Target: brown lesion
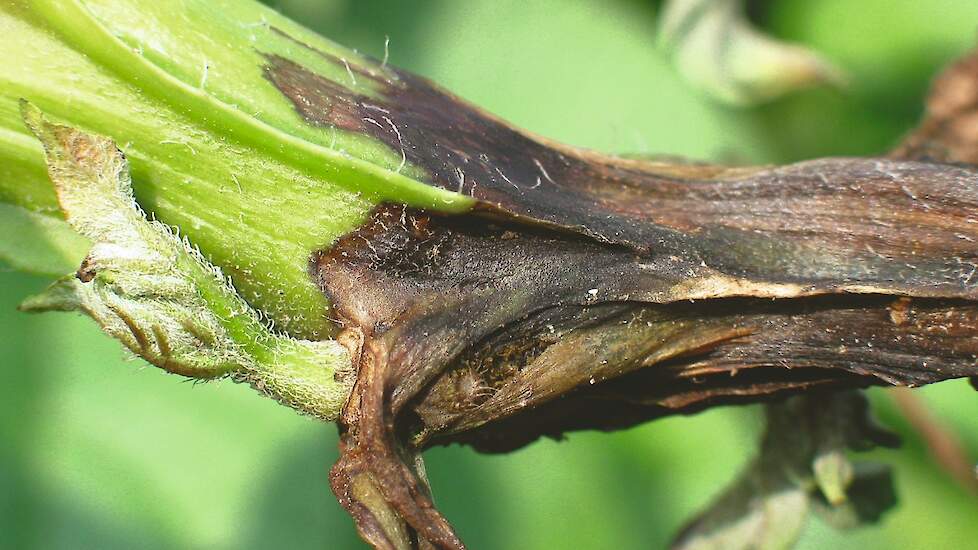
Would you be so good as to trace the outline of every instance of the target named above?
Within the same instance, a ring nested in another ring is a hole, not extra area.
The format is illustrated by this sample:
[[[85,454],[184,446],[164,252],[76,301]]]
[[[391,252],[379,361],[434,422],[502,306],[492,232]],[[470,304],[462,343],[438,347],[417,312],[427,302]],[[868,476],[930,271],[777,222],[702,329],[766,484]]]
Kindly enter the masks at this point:
[[[341,422],[342,456],[331,477],[335,491],[357,520],[363,536],[381,549],[426,540],[439,548],[459,548],[461,543],[433,505],[417,464],[419,453],[429,446],[461,442],[487,452],[506,452],[543,436],[558,437],[568,431],[583,429],[614,430],[669,414],[688,413],[719,404],[753,402],[820,388],[852,388],[879,384],[916,385],[976,374],[978,303],[963,299],[899,298],[889,295],[825,295],[782,300],[741,297],[661,304],[636,299],[662,283],[659,272],[643,268],[649,263],[631,250],[541,228],[464,216],[443,217],[396,207],[383,207],[374,213],[372,221],[317,258],[313,270],[342,320],[359,368],[357,383]]]
[[[478,206],[468,215],[447,216],[390,205],[379,207],[367,223],[312,259],[311,272],[333,305],[358,374],[341,420],[341,458],[331,472],[332,487],[367,541],[379,548],[462,548],[461,541],[433,505],[419,456],[426,447],[457,442],[488,452],[503,452],[575,429],[620,429],[664,415],[689,413],[720,404],[757,402],[805,391],[885,385],[915,386],[978,373],[978,168],[933,163],[934,142],[952,152],[939,159],[963,162],[967,148],[946,142],[949,125],[931,121],[893,158],[820,160],[781,167],[740,168],[631,161],[568,148],[516,130],[420,78],[390,68],[391,74],[360,73],[378,93],[362,95],[284,58],[267,55],[266,75],[310,124],[361,133],[385,144],[427,174],[427,183],[475,197]]]
[[[90,256],[86,256],[83,260],[75,275],[77,279],[84,283],[88,283],[95,279],[97,272],[94,260]]]
[[[715,294],[730,295],[738,284],[743,295],[795,295],[845,291],[891,293],[937,297],[978,296],[978,249],[978,170],[895,158],[818,160],[778,167],[735,168],[683,163],[670,164],[620,159],[559,145],[516,129],[415,75],[389,68],[392,75],[371,75],[371,82],[379,91],[375,97],[363,95],[287,59],[267,54],[266,75],[310,124],[364,134],[427,173],[426,183],[476,198],[476,211],[486,217],[561,231],[601,243],[617,245],[638,255],[676,258],[669,264],[655,267],[687,282],[683,291],[642,298],[660,302],[707,296],[708,288],[722,286]]]

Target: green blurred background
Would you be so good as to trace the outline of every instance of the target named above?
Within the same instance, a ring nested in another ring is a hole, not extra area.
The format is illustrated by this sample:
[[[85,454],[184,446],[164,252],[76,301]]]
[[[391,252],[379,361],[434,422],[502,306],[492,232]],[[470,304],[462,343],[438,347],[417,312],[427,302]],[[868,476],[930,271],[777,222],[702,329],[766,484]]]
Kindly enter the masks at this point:
[[[875,154],[890,148],[918,117],[929,79],[940,67],[975,43],[978,17],[976,0],[781,0],[751,3],[751,14],[771,33],[815,47],[850,72],[853,85],[845,92],[815,89],[758,109],[737,111],[721,108],[684,86],[653,46],[658,3],[638,0],[457,0],[396,2],[388,0],[279,0],[272,5],[339,42],[381,58],[388,35],[392,62],[438,81],[457,93],[527,129],[570,143],[613,152],[676,154],[732,162],[782,162],[818,156]],[[329,492],[325,474],[337,455],[335,428],[300,417],[248,389],[228,383],[193,384],[125,358],[120,348],[83,318],[67,315],[26,316],[13,310],[20,298],[45,286],[41,279],[3,271],[0,280],[0,547],[19,548],[362,548],[349,521]],[[661,548],[686,517],[708,502],[750,455],[761,426],[757,407],[718,409],[694,417],[667,419],[615,434],[578,433],[559,443],[544,440],[510,456],[483,456],[458,447],[431,450],[426,456],[437,502],[473,549]],[[874,405],[884,421],[904,434],[904,449],[871,454],[896,465],[901,504],[881,525],[841,535],[814,520],[805,532],[801,548],[974,548],[978,537],[978,498],[968,495],[931,461],[921,440],[896,411],[886,391],[873,390]],[[959,380],[918,391],[945,425],[959,433],[972,457],[978,457],[978,393]]]

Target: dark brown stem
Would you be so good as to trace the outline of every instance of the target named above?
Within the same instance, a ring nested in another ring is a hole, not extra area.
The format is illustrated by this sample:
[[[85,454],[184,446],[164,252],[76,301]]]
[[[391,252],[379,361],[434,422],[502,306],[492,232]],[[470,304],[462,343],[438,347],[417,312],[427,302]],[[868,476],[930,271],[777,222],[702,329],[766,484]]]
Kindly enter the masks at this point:
[[[978,374],[978,170],[974,165],[977,138],[955,121],[978,103],[974,60],[963,62],[937,84],[929,118],[891,158],[819,160],[782,167],[743,168],[635,162],[571,149],[519,132],[419,78],[403,73],[375,98],[360,97],[295,64],[271,56],[266,73],[309,122],[367,134],[405,152],[408,161],[427,170],[434,185],[461,191],[476,199],[478,207],[467,215],[446,216],[392,205],[376,209],[369,222],[316,257],[310,269],[334,305],[359,374],[341,421],[342,456],[331,474],[332,486],[368,541],[378,548],[462,548],[462,543],[433,506],[417,456],[432,445],[462,442],[490,452],[513,450],[540,437],[580,429],[616,429],[665,415],[690,412],[720,404],[762,401],[809,390],[887,385],[913,386]],[[363,123],[368,110],[384,112],[391,128]],[[953,109],[938,100],[961,82],[970,83],[954,94]]]

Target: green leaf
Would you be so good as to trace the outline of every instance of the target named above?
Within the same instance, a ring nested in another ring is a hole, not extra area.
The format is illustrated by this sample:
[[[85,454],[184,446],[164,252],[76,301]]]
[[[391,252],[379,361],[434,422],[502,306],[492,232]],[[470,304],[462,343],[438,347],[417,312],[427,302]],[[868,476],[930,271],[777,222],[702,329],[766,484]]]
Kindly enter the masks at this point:
[[[90,242],[71,229],[66,222],[54,217],[42,215],[14,205],[0,203],[0,233],[3,237],[0,241],[0,260],[13,269],[40,275],[61,276],[76,269],[90,246]]]

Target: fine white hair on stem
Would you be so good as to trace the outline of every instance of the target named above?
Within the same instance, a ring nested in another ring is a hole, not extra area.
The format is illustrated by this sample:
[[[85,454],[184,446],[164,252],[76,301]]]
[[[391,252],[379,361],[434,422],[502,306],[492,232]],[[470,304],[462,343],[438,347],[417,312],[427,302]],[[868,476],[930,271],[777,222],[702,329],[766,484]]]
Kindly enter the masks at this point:
[[[363,104],[363,108],[384,113],[385,114],[390,114],[389,110],[382,107],[365,102]]]
[[[203,63],[202,75],[200,83],[200,89],[205,89],[208,77],[209,69],[209,62],[205,56]]]
[[[345,58],[340,59],[343,63],[354,87],[357,86],[357,81],[355,76],[348,62]]]
[[[374,119],[369,117],[363,117],[362,120],[366,122],[368,122],[378,127],[379,128],[384,129],[383,126]]]
[[[173,140],[168,139],[166,140],[162,140],[158,143],[162,145],[167,144],[180,145],[185,146],[189,149],[192,154],[196,156],[197,152],[195,148],[187,141],[183,141]]]
[[[459,194],[463,192],[465,181],[465,176],[464,171],[460,168],[456,166],[455,170],[459,184],[458,190]]]
[[[395,134],[399,143],[399,145],[401,156],[401,162],[397,169],[398,175],[403,169],[406,164],[406,154],[402,137],[400,132],[390,117],[384,115],[384,119],[389,125]]]
[[[533,157],[533,162],[539,169],[546,180],[552,184],[557,185],[554,181],[550,176],[545,168],[539,160]]]
[[[514,188],[519,189],[519,186],[518,186],[507,177],[505,173],[498,167],[494,168],[500,176],[508,183],[514,187]]]
[[[247,23],[243,23],[240,25],[244,28],[268,27],[269,25],[267,20],[264,14],[261,14],[259,22]]]

